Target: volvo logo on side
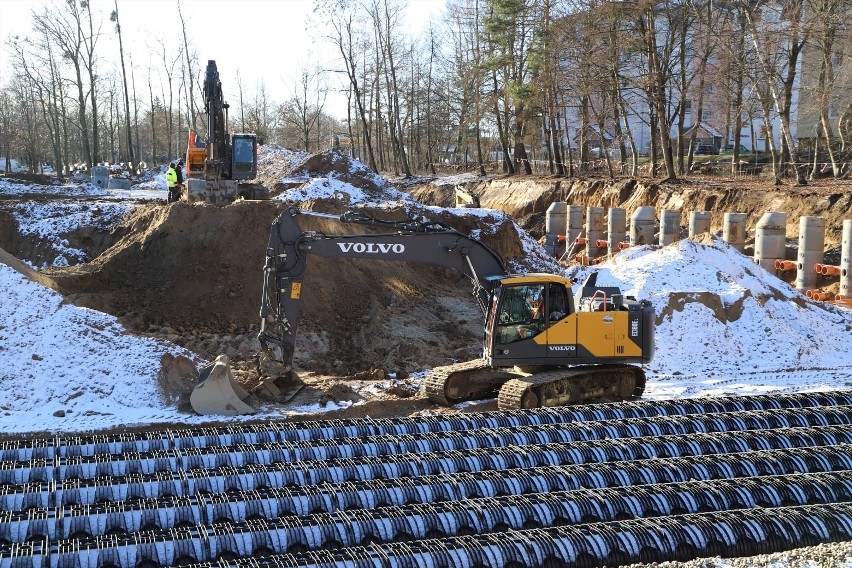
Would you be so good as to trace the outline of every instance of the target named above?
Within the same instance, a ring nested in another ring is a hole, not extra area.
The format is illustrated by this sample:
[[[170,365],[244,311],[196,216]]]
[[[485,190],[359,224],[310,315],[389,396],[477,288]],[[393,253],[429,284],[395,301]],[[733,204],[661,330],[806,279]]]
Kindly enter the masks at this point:
[[[400,243],[391,244],[385,243],[337,243],[341,250],[345,253],[353,252],[356,253],[379,254],[386,254],[391,253],[400,254],[405,251],[405,246]]]
[[[550,351],[574,351],[576,350],[576,346],[572,345],[550,345],[549,348]]]

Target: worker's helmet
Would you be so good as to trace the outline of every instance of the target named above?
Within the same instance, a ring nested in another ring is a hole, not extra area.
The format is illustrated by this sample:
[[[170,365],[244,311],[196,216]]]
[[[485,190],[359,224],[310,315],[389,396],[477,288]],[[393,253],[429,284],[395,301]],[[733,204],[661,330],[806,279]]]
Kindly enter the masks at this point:
[[[169,165],[170,168],[175,168],[176,166],[175,162],[171,162]]]

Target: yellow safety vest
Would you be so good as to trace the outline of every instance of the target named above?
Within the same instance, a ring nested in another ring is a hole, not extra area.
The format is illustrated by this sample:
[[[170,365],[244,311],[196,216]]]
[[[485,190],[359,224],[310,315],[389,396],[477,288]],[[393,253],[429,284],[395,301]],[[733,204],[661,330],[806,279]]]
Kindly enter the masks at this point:
[[[171,188],[176,185],[177,178],[177,174],[175,168],[169,168],[166,174],[166,178],[168,187]]]

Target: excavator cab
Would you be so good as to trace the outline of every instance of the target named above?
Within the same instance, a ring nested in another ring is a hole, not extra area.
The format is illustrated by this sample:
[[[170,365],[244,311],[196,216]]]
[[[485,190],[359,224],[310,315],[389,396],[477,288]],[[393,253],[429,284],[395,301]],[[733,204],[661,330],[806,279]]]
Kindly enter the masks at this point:
[[[486,330],[484,351],[486,359],[494,367],[612,363],[648,363],[653,353],[653,310],[649,303],[624,298],[617,287],[598,287],[593,279],[582,286],[576,303],[569,279],[553,275],[532,275],[504,278],[493,292]]]

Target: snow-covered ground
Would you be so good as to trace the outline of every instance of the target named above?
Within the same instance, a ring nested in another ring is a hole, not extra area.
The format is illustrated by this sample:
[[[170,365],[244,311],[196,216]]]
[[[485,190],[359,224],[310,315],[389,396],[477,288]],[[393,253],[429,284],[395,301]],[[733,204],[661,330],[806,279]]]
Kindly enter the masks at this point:
[[[625,294],[652,301],[657,315],[655,359],[647,367],[646,397],[657,399],[734,394],[754,394],[852,388],[852,311],[810,300],[717,238],[711,247],[687,239],[663,248],[643,247],[623,252],[599,270],[598,285],[621,287]],[[586,269],[576,275],[582,283]]]
[[[303,185],[283,192],[274,199],[283,201],[302,202],[317,199],[335,199],[347,206],[363,205],[368,206],[392,206],[411,201],[409,196],[392,187],[385,188],[373,195],[368,192],[349,183],[338,179],[331,175],[325,177],[311,178],[303,181]]]
[[[23,236],[42,240],[57,254],[52,266],[65,266],[91,260],[84,250],[73,247],[64,236],[70,232],[85,227],[103,231],[120,222],[126,212],[142,203],[155,199],[166,199],[167,192],[164,174],[151,174],[149,180],[135,186],[131,190],[103,189],[89,183],[71,183],[52,185],[22,184],[7,180],[0,180],[0,197],[10,199],[5,208],[17,221],[19,231]],[[46,199],[23,199],[44,194]]]

